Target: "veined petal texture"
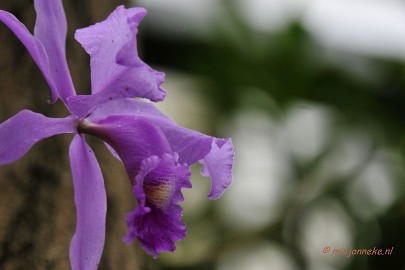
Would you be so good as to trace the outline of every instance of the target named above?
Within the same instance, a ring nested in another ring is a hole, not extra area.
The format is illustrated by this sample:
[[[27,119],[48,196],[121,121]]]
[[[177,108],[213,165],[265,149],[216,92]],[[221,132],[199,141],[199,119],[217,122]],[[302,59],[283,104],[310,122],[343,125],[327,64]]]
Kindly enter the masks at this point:
[[[23,110],[0,125],[0,165],[4,165],[15,161],[22,157],[35,143],[45,138],[55,135],[66,133],[77,133],[77,119],[71,116],[64,118],[49,118],[37,113],[27,110]]]
[[[69,151],[70,161],[73,177],[75,201],[77,216],[76,227],[76,231],[72,239],[70,249],[70,255],[71,265],[73,270],[93,270],[97,269],[103,250],[105,238],[105,229],[107,205],[106,192],[100,167],[92,150],[86,143],[83,137],[76,135],[71,144]]]

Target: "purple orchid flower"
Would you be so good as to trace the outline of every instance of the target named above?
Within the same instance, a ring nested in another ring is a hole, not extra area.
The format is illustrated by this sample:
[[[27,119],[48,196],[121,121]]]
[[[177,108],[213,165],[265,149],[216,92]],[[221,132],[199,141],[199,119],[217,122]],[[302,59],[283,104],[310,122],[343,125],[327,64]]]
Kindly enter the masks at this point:
[[[135,238],[139,241],[146,252],[156,257],[162,251],[175,251],[175,242],[184,239],[186,234],[185,224],[181,222],[182,210],[179,204],[183,199],[181,188],[191,188],[189,167],[196,162],[204,164],[200,173],[211,178],[211,190],[207,198],[218,199],[232,181],[233,147],[231,139],[218,139],[178,126],[151,104],[133,98],[146,98],[152,101],[162,101],[166,94],[160,86],[164,79],[164,73],[155,71],[140,59],[137,52],[136,37],[138,25],[146,13],[146,9],[118,7],[105,21],[76,31],[75,37],[91,56],[91,95],[76,96],[66,60],[65,51],[67,24],[61,0],[34,0],[37,17],[33,36],[11,13],[0,10],[0,19],[23,43],[44,75],[51,89],[51,103],[61,99],[71,114],[65,118],[52,118],[27,110],[23,110],[0,125],[0,165],[8,164],[21,158],[36,142],[51,136],[67,133],[75,134],[69,150],[77,213],[76,231],[70,245],[70,261],[73,269],[96,269],[101,257],[105,237],[106,195],[101,171],[95,156],[85,140],[85,135],[92,135],[104,141],[114,156],[121,160],[128,174],[138,206],[127,215],[128,234],[124,238],[125,243],[131,243]]]

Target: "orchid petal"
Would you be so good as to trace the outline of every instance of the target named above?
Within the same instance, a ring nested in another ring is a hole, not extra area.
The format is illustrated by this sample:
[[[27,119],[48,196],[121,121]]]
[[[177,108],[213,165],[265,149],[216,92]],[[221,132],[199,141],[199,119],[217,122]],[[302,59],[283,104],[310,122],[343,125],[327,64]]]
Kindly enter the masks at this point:
[[[167,121],[169,125],[173,123],[173,121],[154,106],[152,104],[142,101],[126,98],[127,99],[116,100],[110,101],[102,104],[93,110],[89,112],[87,119],[92,122],[96,122],[106,118],[113,115],[128,115],[143,116],[147,118],[153,119],[157,122]]]
[[[37,15],[34,31],[35,36],[43,45],[47,54],[49,62],[49,71],[59,95],[62,100],[66,103],[67,97],[75,95],[75,92],[66,59],[65,50],[67,28],[66,17],[61,0],[36,0],[34,2]]]
[[[214,199],[219,198],[232,182],[232,169],[234,154],[233,145],[231,139],[225,139],[221,140],[215,139],[212,143],[211,151],[200,161],[203,165],[201,171],[201,175],[209,177],[212,179],[212,183],[211,190],[207,198]]]
[[[143,118],[161,129],[170,146],[171,150],[179,155],[179,163],[184,164],[191,165],[199,161],[205,165],[202,171],[202,175],[211,177],[211,190],[207,198],[214,199],[219,198],[226,188],[230,185],[233,180],[232,171],[232,166],[234,158],[232,141],[229,139],[220,139],[203,134],[177,125],[157,109],[151,104],[131,99],[124,99],[122,100],[115,100],[104,104],[91,113],[87,120],[92,122],[96,122],[110,115],[132,115],[139,118]]]
[[[173,151],[179,155],[179,162],[191,165],[198,161],[204,165],[200,173],[204,176],[210,177],[211,181],[211,188],[208,197],[210,199],[218,199],[233,181],[232,168],[234,157],[234,151],[231,139],[220,139],[203,134],[174,124],[170,124],[166,121],[161,121],[159,125],[163,131]],[[151,119],[156,120],[157,118]]]
[[[121,69],[122,72],[117,79],[111,82],[111,84],[106,86],[107,90],[90,95],[82,95],[70,97],[68,100],[68,105],[71,111],[76,115],[80,117],[86,116],[90,110],[112,100],[133,97],[137,97],[148,98],[154,101],[159,101],[163,99],[165,95],[164,92],[160,93],[161,90],[157,90],[157,85],[160,85],[164,80],[164,73],[155,71],[143,65],[142,66],[132,67],[125,67]],[[155,95],[157,91],[159,95]]]
[[[138,208],[127,215],[127,222],[129,231],[125,240],[128,244],[136,237],[147,252],[157,257],[160,251],[175,251],[175,241],[184,239],[186,232],[185,225],[181,222],[182,210],[177,204],[183,200],[180,188],[191,187],[189,180],[190,174],[188,164],[178,164],[178,155],[172,151],[161,129],[157,127],[146,118],[133,115],[113,115],[90,123],[87,119],[80,123],[78,128],[79,132],[85,133],[98,137],[110,145],[122,160],[132,184],[134,185],[134,193],[138,201]]]
[[[146,14],[146,10],[142,8],[137,8],[125,9],[124,6],[119,6],[109,15],[107,19],[94,25],[84,28],[76,30],[75,37],[78,42],[79,41],[91,58],[92,95],[93,94],[106,90],[105,86],[118,77],[124,67],[116,64],[116,55],[124,45],[131,41],[136,44],[136,39],[137,27],[139,23]],[[138,54],[135,50],[133,53]]]
[[[204,158],[211,151],[212,142],[215,138],[203,134],[177,125],[157,109],[151,104],[131,99],[123,99],[121,100],[114,100],[100,106],[86,118],[91,122],[97,122],[114,115],[119,115],[134,116],[138,118],[142,117],[148,120],[163,131],[166,138],[169,141],[171,149],[179,155],[179,162],[182,163],[193,164]]]
[[[175,248],[175,241],[183,240],[186,235],[186,229],[185,224],[180,221],[182,214],[182,208],[177,204],[184,200],[183,196],[181,192],[181,188],[190,188],[191,184],[189,181],[190,174],[188,166],[178,164],[175,156],[164,154],[162,157],[152,156],[142,161],[139,172],[135,178],[133,190],[135,196],[138,202],[138,207],[136,208],[127,215],[128,233],[123,240],[129,244],[137,237],[145,251],[157,257],[159,252],[166,251],[174,252]]]
[[[116,159],[122,162],[122,161],[118,154],[114,149],[114,148],[111,147],[108,143],[104,143],[107,148]]]
[[[4,165],[15,161],[22,157],[35,143],[45,138],[55,135],[66,133],[76,133],[77,120],[73,117],[61,118],[48,118],[40,114],[27,110],[23,110],[11,118],[0,124],[0,165]]]
[[[141,117],[121,115],[119,116],[110,116],[96,122],[85,122],[79,126],[79,131],[88,134],[98,137],[110,145],[118,155],[124,164],[129,174],[136,174],[142,160],[152,155],[161,155],[165,153],[171,153],[170,145],[168,143],[162,131],[154,126],[153,124]]]
[[[147,98],[154,101],[161,101],[165,96],[165,91],[159,87],[164,79],[164,74],[156,71],[151,68],[139,59],[136,46],[136,37],[138,25],[147,12],[142,8],[130,8],[126,10],[124,6],[120,6],[104,21],[96,24],[89,27],[80,29],[76,31],[75,37],[90,55],[91,59],[91,68],[92,96],[83,96],[76,98],[71,98],[69,103],[76,107],[73,103],[86,104],[90,104],[88,109],[111,99],[130,97],[140,97]],[[82,117],[83,112],[77,114]]]
[[[69,149],[70,161],[74,184],[75,202],[77,214],[76,232],[72,239],[70,249],[70,257],[72,269],[76,270],[89,269],[97,269],[101,257],[105,239],[105,229],[107,205],[106,204],[106,194],[100,167],[93,152],[80,135],[76,135],[73,140]]]
[[[0,10],[0,20],[12,31],[23,44],[29,52],[33,59],[40,69],[49,85],[52,93],[51,102],[55,102],[58,97],[58,90],[57,86],[54,82],[54,79],[50,72],[50,67],[47,54],[43,45],[37,38],[33,36],[23,24],[12,14],[2,10]]]

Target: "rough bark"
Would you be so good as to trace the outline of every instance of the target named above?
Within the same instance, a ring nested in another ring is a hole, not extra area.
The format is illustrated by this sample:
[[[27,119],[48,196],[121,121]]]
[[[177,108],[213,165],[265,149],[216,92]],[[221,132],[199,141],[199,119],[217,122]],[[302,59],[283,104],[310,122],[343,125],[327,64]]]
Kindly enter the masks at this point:
[[[24,158],[12,164],[0,167],[0,269],[69,269],[69,244],[75,228],[75,211],[71,176],[68,157],[68,147],[73,135],[64,135],[47,139],[34,146]],[[61,117],[67,114],[61,102],[50,106],[46,102],[51,92],[41,73],[23,46],[4,25],[0,25],[0,122],[2,122],[22,109],[26,108],[49,116]],[[100,141],[90,140],[103,170],[108,197],[107,235],[104,252],[99,269],[140,269],[138,245],[127,246],[120,240],[126,232],[125,215],[134,205],[135,201],[131,193],[129,181],[120,162],[114,159]],[[106,1],[90,0],[82,1],[64,0],[69,26],[67,47],[68,60],[76,88],[81,93],[88,93],[90,85],[90,77],[89,58],[81,47],[73,38],[74,30],[94,23],[103,19],[119,4],[125,4],[124,1]],[[33,29],[35,15],[32,1],[21,0],[19,1],[0,1],[0,9],[13,12],[29,29]]]

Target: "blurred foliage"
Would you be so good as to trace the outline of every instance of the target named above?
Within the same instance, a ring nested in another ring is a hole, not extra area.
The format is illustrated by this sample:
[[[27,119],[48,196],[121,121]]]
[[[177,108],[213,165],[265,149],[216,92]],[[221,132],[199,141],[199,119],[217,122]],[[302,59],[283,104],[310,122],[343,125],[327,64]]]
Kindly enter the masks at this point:
[[[335,51],[322,47],[307,33],[299,21],[293,22],[286,28],[276,33],[267,33],[259,32],[251,28],[231,1],[227,1],[221,18],[216,21],[216,28],[210,38],[170,39],[166,36],[154,35],[147,32],[141,33],[142,51],[146,62],[179,70],[194,77],[203,85],[204,93],[215,109],[218,117],[229,116],[242,108],[251,107],[265,111],[273,117],[281,118],[292,104],[303,102],[324,106],[333,111],[339,126],[332,128],[332,138],[325,149],[313,158],[303,162],[293,157],[290,159],[293,178],[297,186],[305,186],[311,188],[311,175],[338,146],[338,136],[353,129],[360,130],[367,134],[372,142],[370,148],[357,167],[347,174],[336,176],[327,176],[338,178],[328,182],[319,195],[303,202],[292,195],[284,207],[285,213],[278,222],[255,234],[282,244],[294,255],[295,263],[302,269],[311,269],[306,256],[300,248],[298,241],[299,236],[295,228],[313,205],[322,204],[324,199],[333,198],[342,204],[346,213],[355,224],[355,235],[353,248],[372,247],[396,247],[392,256],[355,256],[341,269],[404,269],[405,265],[402,255],[405,249],[405,214],[404,175],[403,171],[405,148],[404,132],[405,122],[405,64],[399,61],[360,56],[346,52]],[[397,158],[392,175],[399,196],[392,205],[372,218],[366,219],[360,217],[347,200],[345,194],[353,181],[375,157],[376,153],[382,149],[387,150]],[[233,234],[220,224],[216,224],[218,243],[212,253],[217,255],[231,242],[243,239],[250,236]],[[184,266],[171,266],[150,261],[150,269],[182,269],[186,270],[215,269],[215,255],[209,260]],[[203,218],[208,219],[216,215],[213,207]],[[263,99],[261,95],[269,97]]]

